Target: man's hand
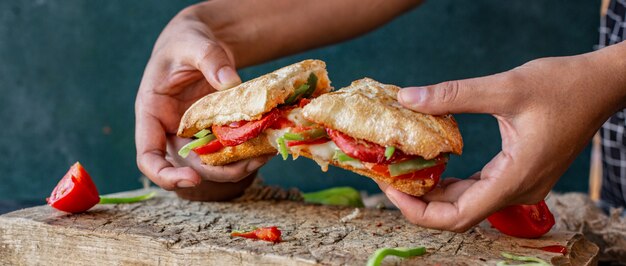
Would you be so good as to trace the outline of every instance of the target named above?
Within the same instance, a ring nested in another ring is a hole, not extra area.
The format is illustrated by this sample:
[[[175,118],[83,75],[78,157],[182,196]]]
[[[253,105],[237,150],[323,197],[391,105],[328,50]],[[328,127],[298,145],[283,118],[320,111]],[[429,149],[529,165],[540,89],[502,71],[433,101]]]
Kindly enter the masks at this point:
[[[421,226],[459,232],[465,231],[481,221],[495,211],[512,204],[533,204],[543,199],[575,158],[584,148],[590,139],[606,119],[626,104],[626,62],[621,58],[626,58],[626,42],[595,52],[577,56],[539,59],[509,71],[485,77],[447,82],[431,86],[406,88],[399,92],[398,97],[401,104],[416,111],[433,114],[462,113],[480,113],[491,114],[497,119],[502,139],[502,150],[483,169],[466,180],[454,179],[443,180],[438,188],[419,199],[402,193],[384,184],[379,184],[381,188],[410,221]]]
[[[215,37],[211,29],[197,15],[199,6],[192,6],[179,13],[166,27],[159,37],[145,71],[138,93],[135,106],[136,118],[136,130],[137,162],[142,172],[158,185],[166,189],[186,188],[198,185],[202,179],[221,182],[234,182],[243,179],[266,162],[268,157],[245,160],[230,165],[217,167],[201,165],[199,158],[192,153],[187,159],[180,158],[176,153],[188,140],[177,138],[176,133],[180,118],[189,106],[200,98],[217,90],[226,89],[239,84],[241,80],[235,70],[235,63],[229,49]]]

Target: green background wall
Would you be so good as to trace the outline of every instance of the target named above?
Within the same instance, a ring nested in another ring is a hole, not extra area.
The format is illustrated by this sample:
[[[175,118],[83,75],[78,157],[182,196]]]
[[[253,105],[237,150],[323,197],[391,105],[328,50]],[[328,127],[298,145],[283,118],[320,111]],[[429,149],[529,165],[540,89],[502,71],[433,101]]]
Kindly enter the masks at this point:
[[[181,9],[195,1],[43,0],[23,1],[5,0],[0,2],[0,157],[0,199],[43,199],[73,162],[80,160],[90,172],[102,193],[138,188],[140,174],[135,163],[133,106],[137,87],[154,42],[164,25]],[[335,88],[345,86],[352,80],[366,76],[402,86],[429,84],[447,80],[479,76],[504,71],[538,57],[568,55],[590,51],[597,39],[599,1],[567,1],[563,0],[509,1],[483,0],[470,1],[432,0],[382,28],[363,37],[337,45],[323,48],[241,70],[240,74],[246,80],[304,58],[318,58],[326,61]],[[296,186],[306,191],[341,185],[350,185],[376,192],[376,185],[369,180],[341,170],[332,169],[324,175],[313,162],[303,159],[285,162],[274,159],[261,170],[267,182],[287,186]],[[465,142],[464,156],[453,158],[446,173],[450,176],[465,177],[479,170],[500,149],[500,139],[495,119],[485,115],[457,115],[458,120]],[[575,162],[558,184],[556,189],[586,191],[589,154],[588,148]]]

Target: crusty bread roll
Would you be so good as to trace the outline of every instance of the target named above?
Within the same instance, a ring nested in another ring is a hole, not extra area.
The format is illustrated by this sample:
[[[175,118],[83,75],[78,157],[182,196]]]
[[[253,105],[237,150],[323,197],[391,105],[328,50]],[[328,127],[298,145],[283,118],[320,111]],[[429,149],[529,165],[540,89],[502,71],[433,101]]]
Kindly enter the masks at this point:
[[[443,153],[450,153],[461,154],[463,143],[457,124],[452,115],[436,116],[418,113],[403,107],[397,101],[396,95],[399,90],[397,86],[383,84],[369,78],[365,78],[353,82],[350,86],[331,93],[322,95],[313,100],[303,108],[303,116],[307,119],[324,126],[341,132],[358,139],[363,139],[384,146],[394,146],[406,154],[417,155],[427,159],[432,159]],[[382,175],[367,168],[357,168],[351,165],[332,160],[328,162],[339,167],[371,178],[390,185],[400,191],[415,196],[421,196],[430,191],[436,184],[436,180],[430,179],[412,179],[398,178]],[[312,154],[305,148],[298,150],[298,155],[313,159]]]
[[[181,137],[189,138],[199,131],[214,125],[223,125],[242,120],[251,121],[259,119],[264,114],[284,103],[287,98],[293,94],[296,88],[305,83],[312,72],[317,76],[317,82],[316,89],[311,96],[315,97],[328,92],[332,89],[324,61],[318,60],[304,60],[246,82],[232,88],[207,95],[196,102],[187,110],[181,119],[177,135]],[[271,146],[264,133],[237,146],[223,148],[218,152],[199,156],[204,164],[219,166],[250,158],[277,153],[276,149]]]
[[[283,103],[301,85],[306,83],[310,74],[314,73],[318,79],[316,89],[312,96],[316,97],[331,90],[330,82],[323,60],[305,60],[298,63],[293,64],[241,84],[233,88],[209,94],[196,102],[187,110],[181,119],[177,135],[181,137],[189,138],[199,131],[214,125],[223,125],[238,121],[251,121],[259,119],[262,115]]]
[[[383,84],[369,78],[365,78],[353,82],[350,86],[331,93],[325,94],[312,100],[303,110],[304,117],[314,122],[339,131],[355,138],[362,139],[384,146],[394,146],[407,154],[418,155],[426,159],[432,159],[443,153],[449,153],[461,154],[463,143],[457,124],[452,115],[436,116],[419,113],[403,107],[397,101],[398,86]]]

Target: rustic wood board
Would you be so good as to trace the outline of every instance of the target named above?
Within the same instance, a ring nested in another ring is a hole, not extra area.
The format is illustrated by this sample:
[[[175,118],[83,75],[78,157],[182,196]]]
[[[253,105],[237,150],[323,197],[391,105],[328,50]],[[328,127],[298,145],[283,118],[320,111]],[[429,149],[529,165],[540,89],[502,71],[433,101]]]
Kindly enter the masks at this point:
[[[257,265],[262,264],[301,265],[332,264],[364,265],[369,255],[380,247],[427,246],[427,252],[424,256],[403,260],[391,257],[384,260],[388,264],[494,265],[501,260],[500,251],[539,257],[558,265],[594,265],[598,248],[579,234],[564,232],[552,232],[540,239],[528,240],[506,237],[486,227],[478,227],[462,234],[420,228],[407,222],[397,210],[360,209],[357,218],[342,223],[340,219],[354,212],[354,208],[308,205],[300,202],[288,201],[216,202],[192,202],[178,199],[174,193],[159,190],[158,197],[145,202],[134,204],[96,206],[87,213],[72,215],[59,212],[45,205],[0,215],[0,264],[37,265],[197,265]],[[275,225],[282,229],[284,242],[278,244],[230,237],[229,232],[234,229]],[[556,244],[567,246],[570,252],[565,256],[522,247],[527,246],[542,246]]]

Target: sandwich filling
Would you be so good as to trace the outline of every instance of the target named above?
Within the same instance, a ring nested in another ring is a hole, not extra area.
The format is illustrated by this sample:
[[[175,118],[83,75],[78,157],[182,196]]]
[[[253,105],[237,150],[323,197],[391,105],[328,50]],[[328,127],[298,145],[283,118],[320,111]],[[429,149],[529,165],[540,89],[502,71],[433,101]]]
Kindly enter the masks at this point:
[[[277,149],[285,160],[291,153],[295,160],[300,154],[307,155],[317,162],[323,171],[327,171],[329,163],[340,166],[347,166],[352,169],[370,171],[382,176],[400,179],[433,179],[436,183],[445,169],[449,154],[442,154],[433,159],[428,160],[416,155],[409,155],[392,146],[385,147],[365,140],[356,139],[338,131],[315,124],[301,117],[301,108],[295,108],[289,111],[288,118],[293,124],[277,128],[271,128],[266,131],[269,142]],[[298,117],[302,119],[293,119]]]
[[[270,127],[279,128],[291,123],[288,117],[289,112],[300,104],[307,103],[316,90],[318,82],[318,78],[315,74],[311,73],[305,83],[296,87],[293,94],[286,99],[283,104],[262,115],[260,119],[252,121],[238,121],[225,125],[213,125],[194,134],[195,139],[180,149],[178,153],[181,157],[186,158],[189,154],[192,151],[199,155],[214,153],[219,151],[228,146],[236,146],[245,142],[258,136]]]

